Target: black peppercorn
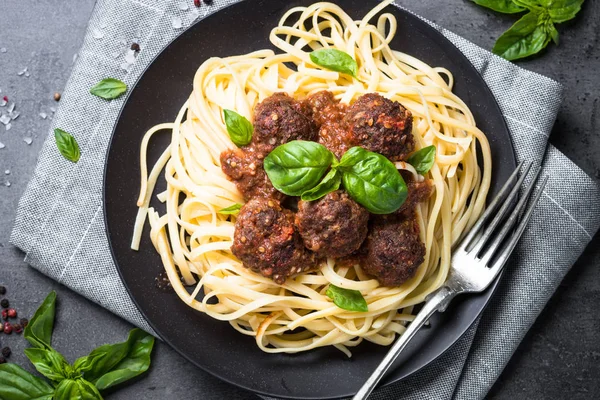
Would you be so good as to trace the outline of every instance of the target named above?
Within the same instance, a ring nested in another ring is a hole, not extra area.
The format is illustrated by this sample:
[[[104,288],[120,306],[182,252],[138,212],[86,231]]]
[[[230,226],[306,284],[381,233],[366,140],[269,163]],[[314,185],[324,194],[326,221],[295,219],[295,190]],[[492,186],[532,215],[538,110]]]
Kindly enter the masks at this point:
[[[134,42],[131,45],[130,49],[136,52],[139,52],[140,51],[140,47],[138,43]]]
[[[22,325],[18,324],[15,324],[12,326],[15,332],[15,333],[19,334],[23,332],[23,328]]]
[[[3,308],[7,308],[9,307],[9,303],[8,299],[2,299],[0,302],[0,306]]]
[[[28,324],[29,323],[28,319],[25,318],[21,318],[20,321],[20,323],[24,329]]]
[[[4,356],[6,358],[10,357],[11,353],[11,351],[10,347],[3,347],[1,351],[2,356]]]
[[[0,295],[5,295],[6,293],[6,287],[0,285]]]

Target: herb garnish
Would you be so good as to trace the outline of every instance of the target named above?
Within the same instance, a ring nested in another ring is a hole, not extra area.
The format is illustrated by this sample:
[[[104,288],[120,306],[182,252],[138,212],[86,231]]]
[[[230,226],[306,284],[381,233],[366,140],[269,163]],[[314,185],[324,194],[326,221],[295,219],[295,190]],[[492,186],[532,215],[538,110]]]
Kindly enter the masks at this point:
[[[500,36],[494,46],[492,52],[509,60],[513,60],[530,56],[537,53],[548,45],[552,39],[558,46],[559,40],[559,34],[556,29],[555,24],[564,22],[574,18],[580,10],[584,0],[471,0],[475,3],[498,12],[510,14],[529,11],[509,29]]]
[[[239,147],[247,145],[252,141],[253,125],[248,119],[232,110],[224,109],[223,112],[227,131],[233,143]]]
[[[330,48],[328,49],[320,49],[310,53],[310,57],[311,61],[320,66],[336,72],[341,72],[352,76],[357,77],[358,66],[355,60],[348,54],[339,50]]]
[[[80,156],[80,149],[77,142],[73,136],[63,130],[57,128],[54,131],[56,144],[59,151],[66,159],[75,163],[79,160]]]
[[[89,354],[76,360],[71,366],[61,354],[51,347],[51,341],[55,312],[56,293],[52,291],[46,298],[25,329],[24,336],[33,347],[26,349],[25,354],[40,373],[51,381],[52,385],[11,363],[0,364],[0,399],[23,400],[34,399],[38,400],[65,399],[102,399],[100,392],[134,377],[146,371],[150,364],[150,356],[155,338],[139,329],[133,329],[125,342],[100,346]]]
[[[412,165],[419,174],[423,175],[429,171],[432,167],[435,162],[436,154],[436,150],[435,146],[431,145],[423,148],[411,154],[407,160],[408,163]]]
[[[327,296],[332,299],[335,305],[344,310],[362,312],[368,312],[368,306],[360,291],[343,288],[330,284],[326,292]]]
[[[90,89],[90,93],[94,95],[102,98],[108,100],[116,99],[126,92],[127,88],[126,84],[118,79],[112,78],[105,78],[98,83]]]
[[[243,205],[238,203],[236,203],[230,206],[219,210],[218,213],[228,215],[237,215],[241,209]]]

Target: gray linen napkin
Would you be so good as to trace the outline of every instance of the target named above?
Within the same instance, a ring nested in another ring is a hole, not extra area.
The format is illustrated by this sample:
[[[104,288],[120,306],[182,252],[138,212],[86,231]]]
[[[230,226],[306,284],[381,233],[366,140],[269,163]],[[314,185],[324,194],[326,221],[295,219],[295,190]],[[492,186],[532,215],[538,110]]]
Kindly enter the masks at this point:
[[[89,88],[105,76],[118,77],[131,86],[158,52],[193,21],[236,0],[216,0],[210,8],[194,9],[191,0],[98,0],[81,50],[52,127],[60,127],[74,134],[82,150],[82,159],[76,164],[69,163],[57,152],[52,135],[46,140],[33,176],[20,202],[11,241],[26,253],[26,261],[40,271],[140,327],[152,331],[130,299],[113,264],[106,238],[101,196],[104,162],[111,132],[123,103],[123,98],[108,103],[89,95]],[[379,390],[373,395],[374,399],[402,398],[411,399],[478,399],[484,397],[501,372],[522,339],[564,276],[582,252],[600,225],[600,189],[580,169],[546,141],[560,105],[562,87],[552,80],[522,69],[497,57],[449,31],[435,26],[464,53],[480,72],[496,97],[508,124],[519,160],[533,160],[551,177],[542,199],[491,303],[480,318],[452,348],[436,361],[403,381]],[[115,59],[112,55],[135,37],[143,48],[127,72],[122,68],[123,56]],[[211,380],[198,383],[211,392]]]

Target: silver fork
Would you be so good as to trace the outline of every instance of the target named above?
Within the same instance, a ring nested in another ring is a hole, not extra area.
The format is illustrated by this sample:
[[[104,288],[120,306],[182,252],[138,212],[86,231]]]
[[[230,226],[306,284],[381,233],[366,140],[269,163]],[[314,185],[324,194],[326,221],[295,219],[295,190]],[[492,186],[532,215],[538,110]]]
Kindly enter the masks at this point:
[[[450,273],[444,285],[428,296],[423,307],[412,322],[394,344],[382,361],[354,397],[353,400],[362,400],[366,399],[389,368],[416,333],[436,311],[444,312],[452,299],[458,294],[482,292],[493,282],[504,266],[521,236],[546,185],[548,177],[544,177],[537,192],[527,206],[539,174],[538,170],[513,209],[512,207],[520,189],[533,164],[521,162],[489,206],[470,231],[453,250]],[[507,237],[512,230],[511,236]]]

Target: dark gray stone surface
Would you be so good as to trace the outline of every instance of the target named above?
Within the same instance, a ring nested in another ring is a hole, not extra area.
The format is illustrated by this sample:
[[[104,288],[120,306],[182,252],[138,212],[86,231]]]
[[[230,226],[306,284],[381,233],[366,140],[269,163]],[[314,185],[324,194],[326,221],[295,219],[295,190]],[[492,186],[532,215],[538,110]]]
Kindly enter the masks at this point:
[[[8,285],[10,302],[25,316],[29,316],[52,288],[58,292],[59,302],[54,344],[71,361],[99,345],[124,340],[131,326],[108,312],[42,275],[26,265],[20,252],[9,245],[8,241],[18,201],[34,168],[38,152],[49,127],[54,92],[62,90],[71,70],[73,57],[81,43],[95,0],[49,0],[30,2],[19,0],[3,0],[0,4],[0,48],[6,48],[6,53],[0,52],[0,97],[7,95],[21,114],[8,132],[0,124],[0,141],[7,146],[0,150],[0,284]],[[519,348],[490,394],[490,398],[499,399],[529,398],[534,399],[600,399],[600,234],[596,236],[547,306]],[[565,99],[550,141],[564,152],[590,175],[600,179],[600,120],[598,99],[600,92],[600,49],[597,45],[600,28],[600,7],[598,2],[589,0],[577,20],[560,25],[561,46],[552,46],[539,57],[520,62],[521,66],[551,77],[565,85]],[[158,343],[153,356],[153,368],[143,379],[108,395],[108,399],[169,399],[178,397],[212,399],[224,398],[226,384],[216,384],[222,391],[207,394],[195,385],[195,377],[202,373],[162,343]],[[496,37],[513,23],[514,17],[495,14],[464,0],[425,0],[410,6],[413,10],[486,48],[491,48]],[[0,343],[14,348],[11,360],[31,369],[22,353],[27,344],[23,337],[0,335]],[[240,390],[236,399],[253,399],[257,397]],[[30,77],[16,75],[27,66]],[[31,145],[25,144],[24,137],[33,138]],[[39,112],[48,113],[48,119],[41,119]]]

